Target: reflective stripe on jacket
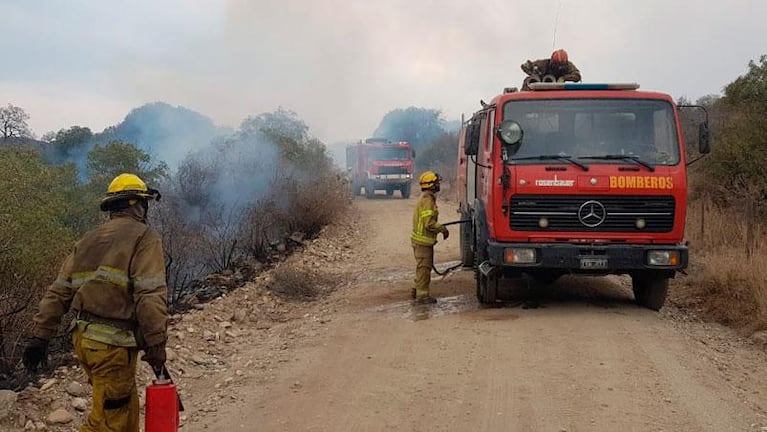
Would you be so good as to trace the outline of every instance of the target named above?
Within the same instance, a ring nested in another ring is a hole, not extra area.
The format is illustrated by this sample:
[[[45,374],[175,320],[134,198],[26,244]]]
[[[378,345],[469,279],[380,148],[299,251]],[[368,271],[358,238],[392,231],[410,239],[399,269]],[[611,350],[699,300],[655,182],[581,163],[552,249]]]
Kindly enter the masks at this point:
[[[123,330],[104,324],[92,323],[77,319],[72,322],[71,330],[78,329],[84,338],[115,346],[124,347],[137,347],[138,345],[134,332],[130,330]]]
[[[167,318],[165,270],[161,239],[158,233],[146,225],[130,217],[119,215],[86,234],[75,246],[71,254],[65,259],[57,278],[45,293],[34,319],[33,335],[49,340],[55,333],[61,318],[70,308],[113,320],[135,324],[135,337],[140,346],[150,346],[164,342],[166,338]],[[117,346],[131,346],[122,333],[109,340],[99,340]],[[115,328],[118,333],[126,331]]]
[[[436,203],[436,197],[434,193],[430,191],[424,191],[418,202],[413,214],[413,230],[411,236],[411,241],[415,244],[427,246],[433,246],[437,241],[437,234],[442,231],[442,226],[438,222],[438,211]]]

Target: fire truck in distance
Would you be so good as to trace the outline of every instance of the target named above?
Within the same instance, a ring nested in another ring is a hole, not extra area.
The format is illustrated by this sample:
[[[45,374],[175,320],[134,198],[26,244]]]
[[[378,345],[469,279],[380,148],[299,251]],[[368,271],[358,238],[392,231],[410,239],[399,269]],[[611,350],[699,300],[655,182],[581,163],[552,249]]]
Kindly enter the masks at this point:
[[[459,200],[462,219],[471,219],[471,224],[461,224],[461,258],[464,265],[475,267],[477,298],[482,303],[496,303],[499,279],[526,276],[543,283],[551,283],[566,274],[604,275],[611,274],[629,274],[637,304],[658,311],[665,302],[669,279],[688,265],[688,251],[684,238],[687,197],[686,155],[678,107],[669,95],[638,90],[637,84],[594,84],[542,83],[531,85],[530,91],[505,90],[463,124],[459,137]],[[698,150],[702,155],[710,151],[707,113],[698,128]]]
[[[346,148],[346,159],[347,169],[351,174],[351,182],[354,195],[361,195],[363,187],[367,198],[372,198],[377,190],[384,190],[387,196],[392,196],[396,190],[400,191],[402,198],[410,198],[415,154],[407,141],[394,142],[381,138],[369,138],[364,141]]]

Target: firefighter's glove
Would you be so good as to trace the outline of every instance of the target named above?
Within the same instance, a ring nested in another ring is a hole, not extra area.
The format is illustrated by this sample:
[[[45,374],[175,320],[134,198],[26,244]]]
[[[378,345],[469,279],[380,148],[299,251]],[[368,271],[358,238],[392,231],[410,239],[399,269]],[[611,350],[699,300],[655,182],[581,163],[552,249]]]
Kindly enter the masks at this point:
[[[38,367],[41,363],[45,364],[47,359],[48,340],[36,337],[32,337],[28,341],[23,353],[22,360],[25,367],[29,373],[35,373]]]
[[[533,65],[532,61],[528,60],[528,61],[524,63],[521,65],[521,69],[528,75],[533,73]]]
[[[144,349],[145,354],[141,358],[141,360],[146,362],[150,365],[155,369],[160,369],[165,364],[166,360],[166,350],[165,341],[163,343],[151,346]]]
[[[443,240],[447,240],[449,236],[449,231],[446,227],[442,227],[442,229],[441,231],[443,236]]]
[[[559,77],[557,80],[558,83],[563,83],[565,82],[565,78],[563,77]]]

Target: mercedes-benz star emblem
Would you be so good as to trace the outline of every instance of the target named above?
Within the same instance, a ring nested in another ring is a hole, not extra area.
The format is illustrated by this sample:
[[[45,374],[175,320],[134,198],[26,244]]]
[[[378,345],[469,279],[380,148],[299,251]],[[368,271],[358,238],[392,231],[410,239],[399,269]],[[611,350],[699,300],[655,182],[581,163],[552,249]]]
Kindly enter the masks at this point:
[[[587,227],[593,228],[599,226],[606,220],[607,212],[603,204],[597,201],[591,200],[581,204],[578,213],[578,217],[581,223]]]

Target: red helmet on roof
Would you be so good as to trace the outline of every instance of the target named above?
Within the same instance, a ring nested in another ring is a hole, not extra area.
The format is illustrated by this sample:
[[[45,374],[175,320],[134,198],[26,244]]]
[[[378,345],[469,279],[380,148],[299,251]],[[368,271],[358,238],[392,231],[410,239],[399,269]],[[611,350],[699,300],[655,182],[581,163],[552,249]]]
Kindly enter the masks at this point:
[[[569,63],[568,62],[568,56],[567,52],[563,49],[559,49],[555,51],[554,51],[551,56],[551,62],[555,64],[561,65]]]

